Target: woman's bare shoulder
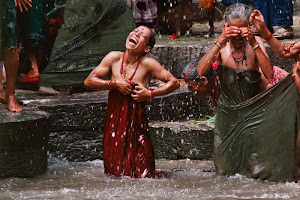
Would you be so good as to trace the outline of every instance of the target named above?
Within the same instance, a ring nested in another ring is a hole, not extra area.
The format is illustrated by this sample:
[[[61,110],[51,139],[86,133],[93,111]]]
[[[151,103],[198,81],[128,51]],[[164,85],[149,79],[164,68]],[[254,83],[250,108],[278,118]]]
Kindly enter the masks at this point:
[[[108,53],[105,57],[106,58],[113,59],[111,60],[119,59],[121,57],[122,53],[123,52],[117,51],[112,51]]]

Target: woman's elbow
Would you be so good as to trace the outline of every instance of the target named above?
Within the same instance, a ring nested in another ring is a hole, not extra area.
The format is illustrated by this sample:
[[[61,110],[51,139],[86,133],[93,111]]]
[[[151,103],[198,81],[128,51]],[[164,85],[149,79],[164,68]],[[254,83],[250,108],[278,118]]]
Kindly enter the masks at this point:
[[[177,78],[174,84],[174,88],[177,89],[180,87],[180,83],[178,79]]]
[[[274,74],[273,69],[273,68],[272,66],[272,70],[270,70],[267,74],[266,72],[265,76],[267,79],[271,79],[272,78]]]
[[[86,79],[85,79],[84,83],[84,87],[89,88],[90,88],[90,83],[88,78]]]

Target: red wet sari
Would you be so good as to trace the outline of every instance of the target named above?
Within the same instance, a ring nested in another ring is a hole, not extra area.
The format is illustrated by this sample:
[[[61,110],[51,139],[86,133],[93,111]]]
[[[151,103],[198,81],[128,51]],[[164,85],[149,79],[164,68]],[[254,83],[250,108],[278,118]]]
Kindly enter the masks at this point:
[[[134,101],[130,95],[124,95],[116,90],[112,90],[109,94],[105,124],[103,143],[103,156],[105,173],[113,175],[117,177],[124,176],[128,176],[136,178],[155,177],[155,172],[154,151],[149,131],[144,102],[141,103]]]

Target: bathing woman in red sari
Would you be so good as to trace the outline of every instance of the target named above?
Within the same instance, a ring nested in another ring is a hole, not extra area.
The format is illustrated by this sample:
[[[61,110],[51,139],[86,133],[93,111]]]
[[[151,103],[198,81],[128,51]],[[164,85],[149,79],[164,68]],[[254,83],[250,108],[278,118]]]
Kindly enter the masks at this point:
[[[103,156],[105,173],[118,177],[123,176],[128,176],[136,178],[156,177],[154,158],[154,152],[150,136],[147,119],[146,112],[144,105],[146,100],[152,99],[156,96],[168,94],[179,87],[179,81],[170,73],[166,70],[154,59],[145,55],[154,47],[155,39],[149,28],[145,26],[139,26],[130,33],[126,40],[126,52],[111,52],[105,56],[101,62],[91,73],[84,82],[86,87],[96,90],[110,90],[106,114],[103,144]],[[152,76],[166,83],[155,90],[149,90],[148,86]],[[110,75],[110,80],[103,80],[106,75]]]

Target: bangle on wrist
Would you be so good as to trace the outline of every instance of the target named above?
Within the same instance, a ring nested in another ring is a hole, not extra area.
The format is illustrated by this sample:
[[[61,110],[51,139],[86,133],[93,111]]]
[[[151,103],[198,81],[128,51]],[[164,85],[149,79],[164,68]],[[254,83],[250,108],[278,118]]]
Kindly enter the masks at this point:
[[[291,77],[294,79],[295,76],[299,76],[299,74],[297,73],[293,73]]]
[[[153,88],[152,90],[151,88],[150,93],[150,100],[153,100],[155,95]]]
[[[221,50],[222,46],[223,45],[219,45],[221,44],[216,41],[214,42]]]
[[[115,89],[116,87],[116,80],[113,80],[112,83],[112,89]]]
[[[273,36],[271,32],[270,34],[267,38],[263,38],[267,41],[270,40],[272,37]]]
[[[257,49],[259,46],[258,42],[256,45],[252,47],[253,50]]]
[[[107,84],[107,89],[110,90],[114,89],[116,86],[116,81],[114,80],[110,80]]]
[[[110,80],[107,84],[107,89],[110,90],[112,89],[112,80]]]

